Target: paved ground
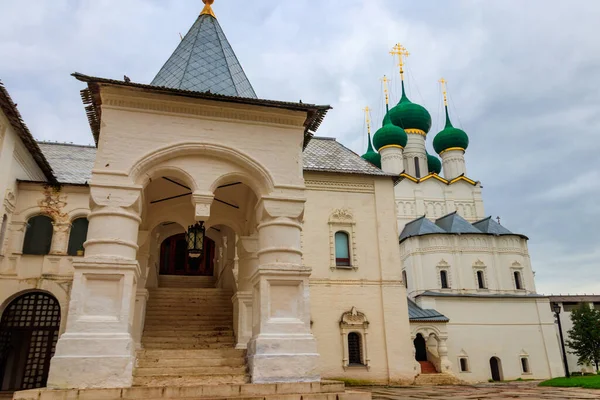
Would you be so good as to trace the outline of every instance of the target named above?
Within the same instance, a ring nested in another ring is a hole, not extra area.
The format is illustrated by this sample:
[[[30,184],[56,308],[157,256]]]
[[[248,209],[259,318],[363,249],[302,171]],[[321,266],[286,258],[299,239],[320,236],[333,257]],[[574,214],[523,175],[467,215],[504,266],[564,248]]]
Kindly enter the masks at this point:
[[[483,384],[471,386],[449,386],[427,387],[410,387],[360,388],[360,390],[372,390],[374,400],[405,400],[428,399],[485,400],[513,399],[544,400],[548,399],[555,400],[577,400],[600,399],[600,390],[569,388],[537,387],[538,382],[512,382],[499,384]]]

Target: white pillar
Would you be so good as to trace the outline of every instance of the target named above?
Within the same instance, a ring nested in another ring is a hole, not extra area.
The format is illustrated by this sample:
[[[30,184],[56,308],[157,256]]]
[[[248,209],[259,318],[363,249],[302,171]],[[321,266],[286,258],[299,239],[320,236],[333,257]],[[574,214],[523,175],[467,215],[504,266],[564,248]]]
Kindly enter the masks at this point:
[[[381,156],[381,160],[382,170],[385,172],[398,175],[404,171],[403,151],[402,147],[394,145],[383,146],[379,151]]]
[[[257,215],[259,238],[259,266],[251,278],[253,289],[253,336],[248,345],[248,360],[252,383],[294,382],[314,382],[320,380],[318,360],[319,356],[315,339],[310,330],[310,305],[309,278],[312,269],[302,265],[301,234],[305,198],[262,198],[257,206]]]
[[[135,344],[131,334],[135,304],[137,280],[140,274],[139,264],[136,259],[140,208],[139,199],[141,190],[136,187],[92,186],[90,190],[91,213],[89,219],[88,239],[84,245],[86,250],[84,259],[73,261],[74,275],[66,327],[57,344],[55,355],[52,360],[48,380],[48,388],[94,388],[131,387],[135,359]]]
[[[445,373],[452,373],[452,364],[448,356],[447,337],[438,337],[438,353],[440,361],[440,371],[438,372]]]
[[[461,175],[466,175],[466,169],[464,156],[465,152],[463,149],[457,148],[451,148],[440,153],[441,159],[442,157],[443,173],[445,179],[450,180],[455,178]]]
[[[237,247],[239,259],[238,282],[238,290],[232,299],[234,308],[234,319],[236,338],[236,349],[246,349],[249,341],[252,337],[253,317],[252,309],[253,303],[253,290],[251,278],[258,266],[258,236],[243,236],[238,239]]]
[[[408,140],[404,150],[404,161],[405,171],[407,174],[417,178],[421,178],[429,174],[428,168],[425,142],[426,136],[424,132],[419,130],[406,129]],[[416,157],[417,163],[414,162]],[[417,165],[418,163],[418,172],[416,164]]]
[[[53,232],[50,255],[66,255],[69,240],[69,236],[71,228],[70,222],[62,223],[55,222],[53,225]]]

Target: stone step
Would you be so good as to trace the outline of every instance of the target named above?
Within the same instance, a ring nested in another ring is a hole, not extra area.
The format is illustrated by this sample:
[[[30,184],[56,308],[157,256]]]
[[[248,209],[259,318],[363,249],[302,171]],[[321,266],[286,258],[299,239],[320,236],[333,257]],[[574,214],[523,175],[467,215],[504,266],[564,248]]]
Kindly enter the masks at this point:
[[[155,359],[149,358],[141,358],[137,360],[137,368],[182,367],[219,367],[223,366],[236,367],[245,367],[245,359],[241,357],[224,358],[217,357],[213,358],[176,358],[172,359],[168,358]]]
[[[459,379],[452,375],[444,373],[430,373],[428,374],[422,374],[418,375],[415,379],[415,385],[420,386],[429,386],[452,385],[457,385],[462,383]]]
[[[160,385],[145,387],[137,386],[121,389],[81,389],[59,390],[37,389],[19,392],[15,393],[15,400],[62,400],[66,399],[75,400],[88,400],[92,399],[113,400],[127,399],[154,400],[176,400],[180,399],[193,400],[223,400],[227,399],[246,400],[310,400],[371,400],[371,394],[367,392],[345,391],[343,382],[323,381],[314,383],[251,384],[175,385]]]
[[[214,315],[231,315],[233,311],[233,307],[228,308],[214,307],[207,306],[205,307],[192,308],[184,309],[172,309],[172,310],[161,308],[155,308],[147,309],[146,316],[150,315],[157,316],[163,315],[170,316],[168,315],[181,316],[191,316]]]
[[[231,342],[205,343],[144,343],[143,346],[145,349],[152,350],[156,350],[160,349],[167,350],[189,350],[212,349],[224,349],[233,348],[234,344],[233,339]]]
[[[195,359],[208,358],[234,358],[238,357],[243,358],[246,356],[246,350],[228,348],[224,349],[207,349],[185,350],[164,350],[150,349],[140,350],[137,354],[139,358],[150,359],[184,359],[191,358]]]
[[[193,294],[226,294],[231,296],[233,294],[230,290],[218,288],[196,288],[192,287],[172,288],[165,287],[161,288],[153,288],[147,289],[152,293],[173,293],[182,294],[186,293]]]
[[[171,337],[177,337],[181,336],[183,337],[198,338],[206,336],[234,336],[234,331],[229,327],[225,327],[222,329],[200,330],[194,329],[180,329],[176,330],[172,329],[168,330],[150,330],[144,331],[144,337],[164,337],[162,338]]]
[[[212,385],[217,384],[223,385],[234,384],[244,384],[249,382],[249,377],[245,374],[241,374],[237,375],[216,375],[194,376],[135,376],[133,379],[133,386],[196,386],[200,384]]]
[[[175,276],[161,275],[158,280],[159,282],[159,288],[186,288],[190,287],[199,288],[215,288],[216,279],[213,277],[180,276]]]
[[[164,337],[151,337],[144,335],[142,339],[142,344],[145,346],[149,344],[158,344],[162,343],[167,344],[207,344],[220,343],[233,344],[236,339],[232,336],[215,336],[193,337],[180,336]]]
[[[237,375],[246,375],[246,366],[215,366],[213,367],[139,367],[134,371],[134,376],[190,376]]]

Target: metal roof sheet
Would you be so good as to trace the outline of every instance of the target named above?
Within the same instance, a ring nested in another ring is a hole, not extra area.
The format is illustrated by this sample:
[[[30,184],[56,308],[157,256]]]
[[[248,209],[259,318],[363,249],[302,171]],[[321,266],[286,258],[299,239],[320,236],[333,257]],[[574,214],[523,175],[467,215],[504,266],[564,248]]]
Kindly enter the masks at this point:
[[[90,180],[95,160],[96,152],[96,148],[92,146],[87,146],[61,143],[37,142],[40,148],[52,166],[59,183],[84,184]]]
[[[404,228],[399,237],[399,240],[402,241],[410,237],[414,236],[418,236],[437,233],[448,233],[428,219],[427,219],[425,215],[421,217],[406,224]]]
[[[407,298],[408,306],[409,320],[414,322],[418,321],[441,322],[447,322],[450,320],[446,316],[433,309],[423,309],[420,307],[413,301],[409,298]]]
[[[483,233],[476,228],[470,223],[467,221],[455,211],[436,220],[435,224],[441,228],[448,233]]]
[[[476,228],[485,233],[497,235],[509,235],[514,234],[497,222],[493,220],[491,216],[486,218],[476,222],[472,224]]]

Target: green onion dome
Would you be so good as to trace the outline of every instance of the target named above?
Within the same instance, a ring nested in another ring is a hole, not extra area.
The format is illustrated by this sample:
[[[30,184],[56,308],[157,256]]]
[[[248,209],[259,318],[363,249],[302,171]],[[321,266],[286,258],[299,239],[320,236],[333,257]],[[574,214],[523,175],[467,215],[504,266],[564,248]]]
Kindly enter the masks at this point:
[[[446,123],[445,128],[436,135],[433,141],[433,146],[436,152],[439,154],[449,149],[458,149],[467,150],[469,143],[469,139],[467,135],[463,130],[453,127],[449,117],[447,105],[446,107]]]
[[[427,163],[429,172],[432,173],[440,174],[442,169],[442,164],[440,160],[435,156],[431,155],[427,152]]]
[[[399,146],[403,148],[406,146],[408,139],[407,135],[403,128],[398,126],[394,125],[388,115],[391,111],[388,111],[384,119],[384,123],[382,127],[374,134],[373,139],[373,143],[375,147],[378,151],[383,147],[392,145]]]
[[[377,152],[375,152],[371,144],[371,138],[369,133],[368,138],[368,148],[366,153],[361,156],[361,157],[375,166],[379,168],[381,168],[381,155]]]
[[[422,106],[411,102],[406,96],[404,86],[404,82],[402,82],[402,96],[400,102],[390,110],[390,117],[393,124],[407,130],[417,130],[421,131],[425,134],[429,132],[432,124],[432,120],[428,111]]]

